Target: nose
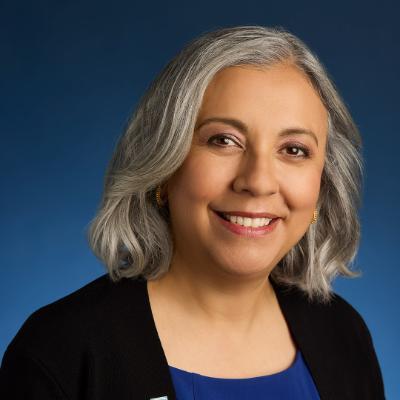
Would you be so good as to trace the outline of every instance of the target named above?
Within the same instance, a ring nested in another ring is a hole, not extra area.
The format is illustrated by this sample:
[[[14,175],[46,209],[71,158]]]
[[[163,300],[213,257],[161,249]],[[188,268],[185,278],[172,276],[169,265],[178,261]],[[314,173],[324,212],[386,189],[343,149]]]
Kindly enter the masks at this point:
[[[255,196],[271,195],[279,192],[279,184],[276,173],[274,163],[272,157],[269,157],[265,152],[261,153],[254,153],[249,154],[244,158],[233,184],[233,188],[235,192],[239,193],[243,191],[246,191]]]

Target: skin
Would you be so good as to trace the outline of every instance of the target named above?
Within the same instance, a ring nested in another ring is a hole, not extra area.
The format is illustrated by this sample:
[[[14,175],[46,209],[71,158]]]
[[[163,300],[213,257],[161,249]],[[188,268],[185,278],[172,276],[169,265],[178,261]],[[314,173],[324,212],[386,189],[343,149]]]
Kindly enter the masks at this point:
[[[328,114],[318,95],[303,73],[291,64],[284,63],[269,67],[257,68],[250,66],[230,67],[218,72],[206,90],[198,116],[190,152],[182,166],[166,184],[163,195],[168,198],[174,243],[174,253],[169,272],[160,279],[148,282],[148,292],[156,326],[169,364],[184,369],[210,376],[238,378],[277,372],[290,366],[295,356],[295,346],[269,280],[269,274],[286,253],[300,240],[309,227],[318,199],[325,157],[328,123]],[[225,230],[212,209],[224,211],[268,212],[281,217],[275,230],[269,234],[258,237],[239,236]],[[222,118],[235,119],[247,127],[247,132],[227,122],[203,122],[210,118]],[[282,132],[290,128],[298,129],[283,136]],[[310,131],[314,134],[298,133],[300,129]],[[227,138],[210,138],[223,133]]]

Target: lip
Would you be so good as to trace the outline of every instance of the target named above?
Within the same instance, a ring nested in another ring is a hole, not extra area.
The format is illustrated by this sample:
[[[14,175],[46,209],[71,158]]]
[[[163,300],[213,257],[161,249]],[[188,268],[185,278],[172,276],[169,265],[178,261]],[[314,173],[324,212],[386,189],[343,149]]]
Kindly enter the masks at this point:
[[[272,219],[279,218],[277,215],[269,213],[259,212],[260,213],[255,212],[235,211],[226,211],[212,210],[218,213],[222,213],[231,215],[252,218],[267,218]]]
[[[281,218],[277,217],[273,218],[269,225],[255,228],[253,227],[245,227],[238,224],[231,223],[231,222],[226,220],[219,215],[217,211],[213,210],[213,212],[217,218],[221,225],[233,233],[241,236],[252,237],[258,237],[263,236],[270,233],[274,231],[279,222]]]

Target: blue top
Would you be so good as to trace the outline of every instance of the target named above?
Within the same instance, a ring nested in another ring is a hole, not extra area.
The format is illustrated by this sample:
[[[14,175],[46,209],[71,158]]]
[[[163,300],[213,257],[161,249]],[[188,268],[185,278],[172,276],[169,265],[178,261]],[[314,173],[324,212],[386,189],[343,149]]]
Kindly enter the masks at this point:
[[[260,376],[252,378],[231,379],[210,377],[185,371],[171,366],[169,366],[176,394],[178,400],[250,400],[265,398],[272,400],[319,400],[320,398],[310,373],[305,363],[301,353],[298,349],[294,363],[286,370],[270,375]]]

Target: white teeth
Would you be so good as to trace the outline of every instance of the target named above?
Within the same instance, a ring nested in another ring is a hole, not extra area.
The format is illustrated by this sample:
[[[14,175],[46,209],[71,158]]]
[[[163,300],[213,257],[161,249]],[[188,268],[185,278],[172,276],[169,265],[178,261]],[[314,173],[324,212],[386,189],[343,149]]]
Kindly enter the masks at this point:
[[[248,227],[254,227],[254,228],[268,225],[272,219],[266,218],[252,218],[237,216],[232,216],[225,214],[223,215],[231,222],[235,224],[237,224]]]

